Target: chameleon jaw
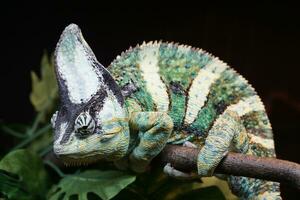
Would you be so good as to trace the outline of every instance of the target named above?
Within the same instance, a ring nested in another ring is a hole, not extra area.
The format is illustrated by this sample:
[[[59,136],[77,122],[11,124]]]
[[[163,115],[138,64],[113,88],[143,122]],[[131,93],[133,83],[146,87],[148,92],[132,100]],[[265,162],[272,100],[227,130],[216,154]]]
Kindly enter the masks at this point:
[[[65,166],[86,166],[97,162],[98,161],[103,159],[103,157],[99,155],[90,155],[92,156],[87,156],[78,158],[74,157],[66,156],[59,156],[59,157],[62,161]]]
[[[100,160],[108,161],[112,161],[117,160],[125,156],[128,150],[129,142],[129,138],[128,129],[122,129],[124,128],[119,129],[115,128],[110,130],[112,131],[107,133],[100,136],[96,134],[93,135],[84,140],[84,142],[80,144],[74,135],[73,140],[76,143],[71,144],[61,144],[58,142],[54,142],[54,151],[57,156],[67,165],[84,165],[88,164],[93,163]],[[115,132],[115,131],[123,130],[120,132]],[[70,142],[72,143],[72,137]]]

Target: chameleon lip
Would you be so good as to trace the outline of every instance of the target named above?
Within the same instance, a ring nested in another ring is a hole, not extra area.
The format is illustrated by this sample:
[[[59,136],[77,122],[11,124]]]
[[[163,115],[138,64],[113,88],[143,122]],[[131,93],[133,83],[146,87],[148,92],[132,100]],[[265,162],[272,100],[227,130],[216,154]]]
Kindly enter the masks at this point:
[[[111,134],[106,134],[102,135],[101,139],[104,138],[106,139],[114,137],[116,134],[117,133],[109,133]]]
[[[120,133],[123,129],[124,128],[121,127],[111,130],[111,132],[107,132],[101,135],[101,139],[108,139],[113,138],[116,134]]]
[[[63,152],[59,152],[55,151],[55,154],[59,157],[65,159],[63,158],[68,158],[78,160],[83,158],[81,157],[85,157],[96,156],[98,155],[96,151],[92,151],[88,153],[83,153],[77,154],[79,153],[74,153],[64,154]]]
[[[80,157],[75,158],[77,157],[63,156],[59,156],[60,158],[66,166],[77,166],[88,165],[96,162],[100,160],[103,160],[103,158],[102,156],[98,156],[95,154],[96,155],[92,155]]]

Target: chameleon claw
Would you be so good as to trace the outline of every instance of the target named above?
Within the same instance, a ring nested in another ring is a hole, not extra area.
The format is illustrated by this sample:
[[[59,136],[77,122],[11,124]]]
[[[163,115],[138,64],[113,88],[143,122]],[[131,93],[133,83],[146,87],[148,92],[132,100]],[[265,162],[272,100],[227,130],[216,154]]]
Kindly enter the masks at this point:
[[[177,170],[173,167],[172,167],[170,163],[167,163],[164,167],[163,172],[164,170],[164,173],[171,177],[178,179],[185,180],[190,180],[195,178],[198,176],[195,176],[195,175],[191,173],[187,173]]]
[[[194,144],[188,141],[185,141],[182,146],[185,147],[196,148],[198,147]]]

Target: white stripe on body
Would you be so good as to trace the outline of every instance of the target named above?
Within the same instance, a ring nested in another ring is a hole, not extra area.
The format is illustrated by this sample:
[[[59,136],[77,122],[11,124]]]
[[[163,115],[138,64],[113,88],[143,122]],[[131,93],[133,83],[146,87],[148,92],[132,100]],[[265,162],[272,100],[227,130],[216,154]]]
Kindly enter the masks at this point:
[[[158,64],[159,58],[159,44],[156,43],[152,44],[148,44],[140,46],[141,50],[139,53],[139,59],[140,57],[139,65],[142,75],[146,83],[146,88],[147,90],[150,94],[151,95],[154,102],[157,107],[157,110],[166,112],[168,111],[169,103],[169,97],[167,91],[167,89],[159,74],[159,68]]]
[[[237,113],[238,116],[241,117],[251,112],[256,111],[263,111],[265,110],[263,105],[259,97],[260,96],[255,95],[254,96],[248,97],[241,100],[238,103],[228,106],[224,112],[225,113],[229,111],[233,111],[233,112]],[[250,140],[251,141],[259,144],[266,148],[271,149],[275,148],[274,147],[274,143],[273,139],[271,139],[263,138],[247,132],[248,135]],[[271,126],[269,123],[268,125],[271,130]],[[220,118],[222,115],[218,117]],[[217,120],[215,123],[216,124]]]
[[[213,60],[201,69],[196,77],[193,81],[188,93],[188,97],[187,110],[185,116],[184,123],[188,125],[192,123],[196,119],[199,112],[201,110],[205,103],[210,90],[211,85],[219,78],[221,74],[228,66],[217,58],[214,58]]]
[[[263,111],[264,109],[264,107],[260,99],[257,95],[256,95],[249,97],[239,101],[238,103],[234,104],[231,105],[227,107],[226,111],[228,110],[236,112],[240,117],[244,115],[253,111]]]
[[[274,149],[274,140],[272,139],[263,138],[255,135],[251,134],[248,133],[248,134],[250,137],[250,142],[256,143],[259,144],[268,149]]]

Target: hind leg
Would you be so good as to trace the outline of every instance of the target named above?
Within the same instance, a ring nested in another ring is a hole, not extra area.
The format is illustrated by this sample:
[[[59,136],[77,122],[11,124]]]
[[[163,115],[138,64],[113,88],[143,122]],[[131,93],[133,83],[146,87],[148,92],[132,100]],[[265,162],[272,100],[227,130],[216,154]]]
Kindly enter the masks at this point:
[[[205,144],[198,154],[197,166],[198,168],[198,174],[201,176],[210,176],[213,174],[214,170],[221,160],[227,153],[229,151],[233,151],[237,152],[242,153],[252,154],[249,143],[248,136],[244,127],[239,117],[235,112],[229,111],[225,111],[217,120],[209,132],[207,137],[205,141]],[[281,199],[279,191],[279,183],[269,182],[262,180],[244,177],[229,176],[228,178],[232,191],[242,199],[265,200],[273,199],[279,200]]]
[[[239,116],[234,112],[230,111],[226,111],[218,118],[209,132],[207,137],[205,141],[205,144],[200,151],[198,155],[197,165],[198,173],[201,177],[206,176],[212,176],[215,169],[224,156],[230,151],[234,151],[242,153],[246,153],[248,149],[249,144],[249,140],[245,129],[240,120]]]
[[[249,139],[246,131],[237,113],[233,111],[225,111],[215,122],[213,126],[206,137],[204,146],[201,149],[198,155],[197,162],[198,176],[202,177],[211,176],[213,175],[215,169],[224,156],[230,151],[233,151],[241,153],[247,153],[249,146]],[[178,178],[189,178],[188,174],[179,171],[173,168],[169,165],[167,165],[164,171],[171,176]],[[188,144],[184,146],[196,147]]]
[[[231,111],[226,111],[218,118],[213,126],[209,132],[207,137],[205,140],[205,144],[200,151],[198,155],[197,162],[198,176],[203,177],[208,176],[212,176],[215,168],[226,154],[230,151],[234,151],[242,153],[246,153],[248,149],[249,140],[245,129],[240,120],[239,116],[235,112]],[[189,178],[188,174],[176,170],[169,165],[166,166],[164,171],[171,176],[178,178]]]

